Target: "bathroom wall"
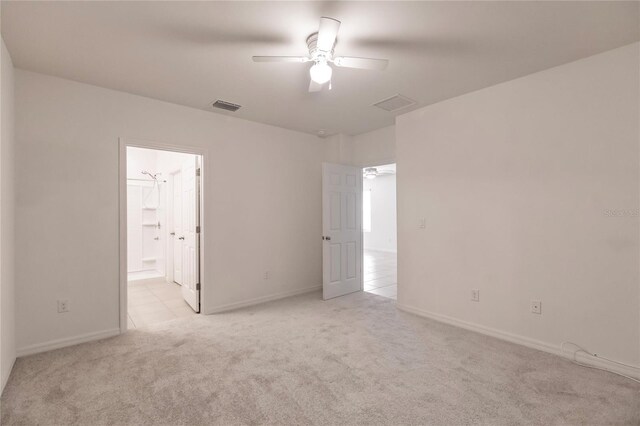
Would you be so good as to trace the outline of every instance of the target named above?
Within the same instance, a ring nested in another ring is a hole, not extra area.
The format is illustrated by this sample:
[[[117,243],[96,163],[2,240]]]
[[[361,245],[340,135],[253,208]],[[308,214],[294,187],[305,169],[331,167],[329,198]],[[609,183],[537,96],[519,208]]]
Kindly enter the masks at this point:
[[[148,271],[156,271],[161,277],[165,275],[163,243],[160,239],[164,219],[163,215],[164,211],[163,204],[164,198],[159,194],[164,192],[164,184],[160,182],[156,188],[148,175],[142,174],[142,170],[155,174],[159,172],[158,159],[158,151],[129,147],[127,151],[127,220],[128,270],[131,279],[136,276],[135,272]],[[160,224],[160,228],[149,224]],[[164,179],[160,175],[159,180]]]
[[[365,249],[397,253],[396,203],[396,176],[395,175],[384,175],[378,176],[374,179],[363,179],[363,189],[371,191],[371,232],[364,232],[364,247]]]
[[[169,282],[173,282],[173,245],[176,238],[170,234],[174,231],[173,216],[173,175],[183,167],[183,161],[195,155],[185,153],[133,147],[127,147],[128,209],[129,235],[128,240],[129,254],[129,272],[144,271],[156,271]],[[152,182],[145,182],[137,181],[130,179],[151,179],[140,172],[144,170],[158,175],[159,185],[159,201],[158,208],[154,210],[141,210],[140,193],[144,193],[143,198],[149,197],[147,204],[152,203],[154,197],[150,193],[153,188]],[[160,223],[160,229],[142,226],[141,222],[153,222]],[[140,257],[154,257],[154,261],[141,262]],[[145,255],[141,256],[140,251],[144,251]]]
[[[144,175],[140,172],[145,171],[155,172],[158,167],[158,151],[154,150],[132,147],[127,147],[127,178],[142,179],[149,179],[149,175]]]

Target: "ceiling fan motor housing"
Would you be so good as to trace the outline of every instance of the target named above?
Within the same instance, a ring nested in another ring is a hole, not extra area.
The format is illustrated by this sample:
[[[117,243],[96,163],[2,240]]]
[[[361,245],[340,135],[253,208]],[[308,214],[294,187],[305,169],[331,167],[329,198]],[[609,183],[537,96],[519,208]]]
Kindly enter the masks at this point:
[[[310,55],[313,61],[317,61],[319,59],[323,58],[328,61],[332,59],[334,53],[335,43],[334,44],[329,52],[319,50],[317,47],[318,33],[316,32],[309,36],[306,40]]]

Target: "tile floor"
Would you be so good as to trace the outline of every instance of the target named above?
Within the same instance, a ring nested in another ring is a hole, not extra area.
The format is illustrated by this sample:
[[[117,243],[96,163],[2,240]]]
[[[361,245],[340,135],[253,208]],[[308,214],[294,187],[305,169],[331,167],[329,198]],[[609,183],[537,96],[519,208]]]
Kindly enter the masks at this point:
[[[139,328],[169,320],[191,316],[196,314],[184,300],[181,294],[181,289],[180,285],[173,283],[167,283],[164,278],[151,279],[132,281],[128,282],[128,328]]]
[[[364,261],[363,265],[364,277],[364,291],[372,293],[381,296],[393,299],[397,299],[397,254],[385,252],[369,250],[365,249],[364,254]]]

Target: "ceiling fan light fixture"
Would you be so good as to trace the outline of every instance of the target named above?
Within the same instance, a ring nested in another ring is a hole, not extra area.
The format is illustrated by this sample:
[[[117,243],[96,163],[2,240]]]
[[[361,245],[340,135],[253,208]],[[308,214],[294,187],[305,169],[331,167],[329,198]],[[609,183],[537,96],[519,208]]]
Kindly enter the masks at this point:
[[[383,70],[387,67],[389,60],[383,59],[339,56],[334,58],[334,50],[341,21],[328,17],[321,17],[318,31],[307,37],[306,41],[309,52],[309,56],[253,56],[253,62],[270,62],[293,63],[315,62],[309,70],[310,76],[309,93],[318,92],[326,89],[331,90],[332,69],[331,64],[341,68],[347,68],[369,70]]]
[[[310,69],[310,76],[313,81],[319,84],[323,84],[331,80],[332,74],[332,68],[328,65],[326,61],[317,61]]]
[[[375,168],[366,168],[364,171],[364,178],[367,179],[375,179],[377,175],[377,169]]]

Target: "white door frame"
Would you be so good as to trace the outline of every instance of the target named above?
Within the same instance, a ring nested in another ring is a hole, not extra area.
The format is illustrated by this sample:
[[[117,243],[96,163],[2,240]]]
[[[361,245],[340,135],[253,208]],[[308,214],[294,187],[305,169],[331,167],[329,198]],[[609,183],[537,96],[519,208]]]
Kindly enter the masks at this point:
[[[204,295],[208,292],[206,277],[207,277],[207,269],[204,257],[206,246],[206,238],[204,237],[206,230],[204,211],[206,211],[204,192],[206,171],[209,167],[209,155],[207,149],[188,145],[182,145],[170,144],[146,140],[120,137],[119,142],[119,311],[120,333],[125,333],[127,329],[127,213],[126,186],[127,180],[126,155],[127,147],[134,147],[192,154],[201,155],[200,198],[200,224],[201,230],[200,237],[199,258],[200,280],[200,312],[207,312]]]

